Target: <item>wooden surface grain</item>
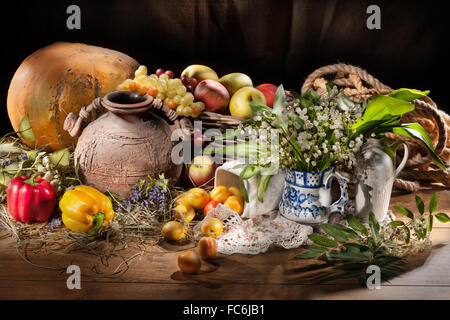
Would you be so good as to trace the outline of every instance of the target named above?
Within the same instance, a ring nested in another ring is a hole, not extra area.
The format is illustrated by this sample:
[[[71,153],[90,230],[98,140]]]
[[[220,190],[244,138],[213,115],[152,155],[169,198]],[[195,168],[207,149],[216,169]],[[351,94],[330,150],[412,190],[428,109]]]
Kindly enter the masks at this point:
[[[24,261],[15,248],[12,239],[4,239],[0,241],[0,299],[450,299],[450,249],[448,245],[450,238],[450,226],[436,222],[432,233],[433,249],[409,257],[405,273],[387,283],[383,283],[380,290],[370,290],[361,288],[357,281],[352,279],[343,279],[320,282],[319,274],[330,269],[324,263],[317,260],[298,260],[293,258],[303,249],[286,250],[272,247],[267,253],[258,255],[221,255],[214,261],[203,264],[199,275],[187,275],[178,271],[176,260],[178,251],[186,249],[189,245],[181,247],[165,244],[146,248],[145,254],[134,248],[130,248],[121,253],[126,257],[133,257],[127,270],[117,275],[111,275],[124,260],[117,257],[109,260],[105,266],[97,257],[85,254],[62,255],[41,253],[27,255],[28,260],[41,268]],[[71,263],[81,267],[81,290],[68,290],[66,284],[68,275],[65,270]],[[398,204],[415,209],[414,194],[400,194],[392,196],[391,207]],[[450,190],[437,190],[439,197],[438,208],[440,212],[450,213]],[[419,193],[427,204],[434,190],[424,190]]]

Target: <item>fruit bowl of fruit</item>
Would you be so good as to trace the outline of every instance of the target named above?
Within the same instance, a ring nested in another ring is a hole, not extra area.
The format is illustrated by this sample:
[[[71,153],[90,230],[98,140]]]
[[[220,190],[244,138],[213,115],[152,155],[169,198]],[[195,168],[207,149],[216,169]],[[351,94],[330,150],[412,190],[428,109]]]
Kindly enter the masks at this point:
[[[251,117],[251,111],[250,102],[256,101],[272,107],[274,97],[277,87],[267,83],[254,87],[253,82],[247,74],[237,72],[224,75],[220,78],[214,70],[207,65],[191,65],[184,69],[179,78],[174,78],[174,71],[158,68],[155,73],[149,74],[146,66],[142,65],[136,70],[134,79],[128,79],[119,85],[117,89],[135,91],[142,95],[147,94],[163,101],[167,107],[176,111],[177,115],[186,119],[201,120],[203,131],[209,128],[217,128],[223,131],[228,128],[235,128],[242,122]]]

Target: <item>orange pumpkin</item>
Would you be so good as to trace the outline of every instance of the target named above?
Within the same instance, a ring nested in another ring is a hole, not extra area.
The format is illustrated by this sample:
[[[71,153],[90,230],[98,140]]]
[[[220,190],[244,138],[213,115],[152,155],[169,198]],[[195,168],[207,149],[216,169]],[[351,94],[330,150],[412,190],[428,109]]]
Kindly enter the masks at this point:
[[[71,137],[63,128],[65,117],[71,112],[78,113],[81,107],[89,105],[95,97],[101,97],[110,92],[116,90],[117,86],[126,79],[133,77],[134,72],[139,66],[138,62],[126,55],[117,51],[84,44],[59,42],[38,50],[24,60],[16,72],[10,84],[7,101],[8,114],[14,130],[18,131],[20,122],[27,114],[36,139],[33,143],[24,140],[28,145],[42,147],[48,150],[57,150],[74,144],[77,140]]]

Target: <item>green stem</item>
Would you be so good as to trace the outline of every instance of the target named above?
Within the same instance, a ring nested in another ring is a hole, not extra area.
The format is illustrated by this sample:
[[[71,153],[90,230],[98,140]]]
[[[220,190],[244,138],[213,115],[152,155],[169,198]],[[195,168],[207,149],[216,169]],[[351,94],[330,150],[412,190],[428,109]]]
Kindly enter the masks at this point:
[[[101,212],[99,212],[94,215],[93,220],[94,225],[88,232],[89,235],[93,236],[98,235],[103,225],[104,221],[106,217],[105,213]]]

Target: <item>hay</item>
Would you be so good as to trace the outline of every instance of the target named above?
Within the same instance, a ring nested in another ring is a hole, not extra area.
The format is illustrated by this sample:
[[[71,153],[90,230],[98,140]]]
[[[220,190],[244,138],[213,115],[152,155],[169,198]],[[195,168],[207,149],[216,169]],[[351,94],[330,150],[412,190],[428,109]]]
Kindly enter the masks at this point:
[[[143,206],[141,202],[137,201],[124,209],[123,203],[126,199],[110,193],[106,194],[112,199],[115,210],[115,217],[106,230],[99,235],[95,236],[69,231],[61,222],[59,208],[50,220],[44,223],[36,223],[28,224],[15,221],[8,213],[6,198],[6,188],[0,189],[0,239],[11,238],[15,240],[15,246],[19,255],[27,262],[37,267],[60,270],[51,266],[43,266],[32,263],[28,258],[28,252],[64,255],[79,253],[92,255],[98,258],[104,266],[109,266],[109,259],[119,257],[122,261],[109,276],[114,276],[125,272],[129,267],[131,261],[145,253],[147,246],[158,245],[162,240],[161,229],[164,223],[172,219],[172,207],[175,198],[185,190],[171,186],[166,179],[160,176],[160,180],[149,178],[152,182],[163,181],[166,185],[165,202],[158,207],[150,206]],[[74,164],[73,152],[71,152],[69,168],[60,172],[62,186],[64,191],[80,184]],[[0,139],[0,144],[11,143],[23,150],[27,151],[32,150],[16,138],[8,136]],[[126,259],[123,253],[131,246],[139,251]],[[189,224],[185,223],[187,234],[185,242],[192,240]],[[9,158],[12,154],[0,154],[0,162]],[[103,274],[93,265],[92,270],[98,274]],[[141,181],[141,186],[149,184]]]

